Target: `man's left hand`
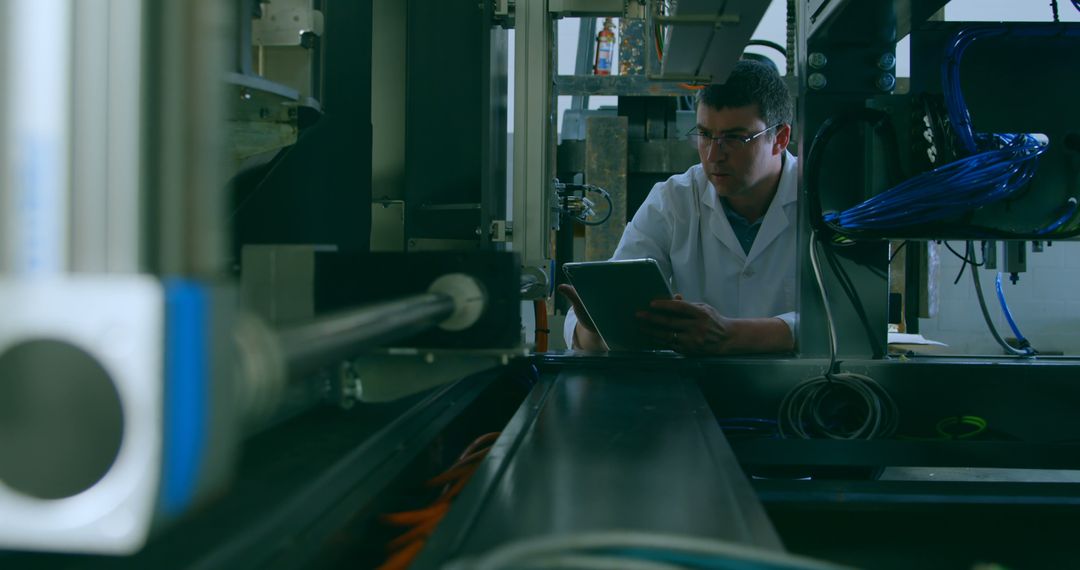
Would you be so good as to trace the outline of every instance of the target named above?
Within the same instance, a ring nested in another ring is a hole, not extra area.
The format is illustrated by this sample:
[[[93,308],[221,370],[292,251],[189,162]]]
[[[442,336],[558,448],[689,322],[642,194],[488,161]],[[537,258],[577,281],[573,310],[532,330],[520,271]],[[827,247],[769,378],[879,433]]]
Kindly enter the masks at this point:
[[[642,325],[642,332],[656,341],[660,345],[667,346],[676,351],[688,354],[725,354],[738,351],[735,342],[737,338],[738,320],[723,316],[713,306],[703,303],[692,303],[684,300],[679,296],[672,300],[658,300],[651,302],[649,311],[639,311],[636,316]]]

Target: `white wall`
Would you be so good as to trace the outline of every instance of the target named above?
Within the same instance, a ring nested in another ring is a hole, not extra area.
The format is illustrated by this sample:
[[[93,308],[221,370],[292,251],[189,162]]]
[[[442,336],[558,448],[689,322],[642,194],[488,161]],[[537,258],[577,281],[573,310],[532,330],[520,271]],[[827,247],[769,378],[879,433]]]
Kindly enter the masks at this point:
[[[1018,284],[1012,285],[1007,274],[1002,276],[1003,292],[1018,328],[1037,350],[1080,355],[1080,242],[1056,242],[1041,253],[1028,253],[1028,272],[1020,274]],[[942,247],[939,284],[940,296],[940,312],[936,318],[920,319],[920,331],[923,336],[949,344],[949,353],[964,354],[1001,354],[1002,350],[991,337],[980,310],[968,268],[958,284],[954,286],[953,282],[962,262]],[[1015,336],[1005,320],[994,288],[995,270],[980,270],[980,279],[991,316],[1002,338]],[[963,254],[963,242],[950,242],[954,249]]]

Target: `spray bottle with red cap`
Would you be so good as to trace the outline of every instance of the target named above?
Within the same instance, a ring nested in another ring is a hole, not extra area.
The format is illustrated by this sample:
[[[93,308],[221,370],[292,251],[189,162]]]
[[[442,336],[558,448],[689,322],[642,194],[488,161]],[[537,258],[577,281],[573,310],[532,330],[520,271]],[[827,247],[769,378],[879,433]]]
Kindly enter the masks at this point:
[[[596,56],[594,66],[594,75],[611,75],[615,50],[615,40],[614,25],[611,17],[605,18],[602,29],[597,36],[597,43]]]

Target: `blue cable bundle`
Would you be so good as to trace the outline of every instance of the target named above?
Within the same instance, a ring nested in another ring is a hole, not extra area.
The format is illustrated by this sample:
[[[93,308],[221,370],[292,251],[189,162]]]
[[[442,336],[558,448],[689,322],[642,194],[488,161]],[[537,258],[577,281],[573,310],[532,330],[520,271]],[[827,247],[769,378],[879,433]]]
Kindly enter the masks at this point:
[[[894,229],[959,217],[980,207],[1008,197],[1025,186],[1035,174],[1039,157],[1047,147],[1029,135],[993,135],[1002,148],[980,152],[913,177],[889,190],[843,212],[828,212],[823,215],[827,223],[849,230]]]
[[[1004,35],[1008,31],[999,27],[976,27],[962,30],[956,34],[946,48],[941,80],[946,107],[951,125],[964,150],[970,154],[975,153],[978,149],[973,131],[971,118],[961,92],[959,72],[961,59],[965,50],[976,40],[980,38]]]
[[[964,51],[977,39],[1008,34],[1035,35],[1046,32],[1034,28],[991,26],[980,26],[959,31],[947,46],[942,71],[942,84],[949,121],[961,148],[968,156],[916,176],[843,212],[823,212],[822,219],[832,227],[850,231],[869,230],[892,230],[960,218],[984,206],[1010,197],[1022,190],[1034,177],[1040,156],[1046,151],[1047,144],[1028,134],[986,134],[973,132],[971,118],[960,89],[959,68]],[[1049,234],[1070,221],[1078,211],[1076,198],[1071,198],[1055,221],[1036,231],[1042,235]]]

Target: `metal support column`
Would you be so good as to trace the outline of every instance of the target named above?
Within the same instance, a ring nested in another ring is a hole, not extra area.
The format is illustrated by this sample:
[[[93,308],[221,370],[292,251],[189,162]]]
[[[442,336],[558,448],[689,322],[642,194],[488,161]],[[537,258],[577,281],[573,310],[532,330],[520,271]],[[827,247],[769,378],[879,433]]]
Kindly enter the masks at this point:
[[[525,268],[547,267],[550,256],[550,240],[552,225],[552,189],[555,126],[553,96],[553,49],[555,38],[553,22],[548,12],[548,0],[520,0],[516,8],[514,153],[513,168],[513,250],[518,252]],[[546,292],[546,284],[535,289]]]
[[[828,20],[805,13],[800,14],[799,53],[808,55],[799,59],[798,137],[801,156],[801,190],[806,204],[800,208],[798,252],[801,260],[799,295],[800,324],[795,336],[801,355],[815,357],[828,355],[826,315],[808,257],[812,226],[820,224],[815,197],[807,193],[811,185],[825,211],[862,200],[867,171],[864,165],[869,145],[864,137],[865,123],[845,122],[839,135],[833,136],[825,148],[810,148],[816,133],[825,122],[866,106],[866,100],[884,92],[874,83],[881,73],[875,63],[881,54],[895,51],[897,27],[895,10],[891,2],[874,0],[866,2],[848,2]],[[878,356],[884,354],[888,317],[887,249],[884,242],[867,242],[844,248],[835,247],[827,241],[818,245],[823,277],[838,336],[838,352],[842,358]],[[823,151],[817,171],[811,173],[809,156]],[[826,62],[815,67],[808,66],[808,58],[818,56]]]

